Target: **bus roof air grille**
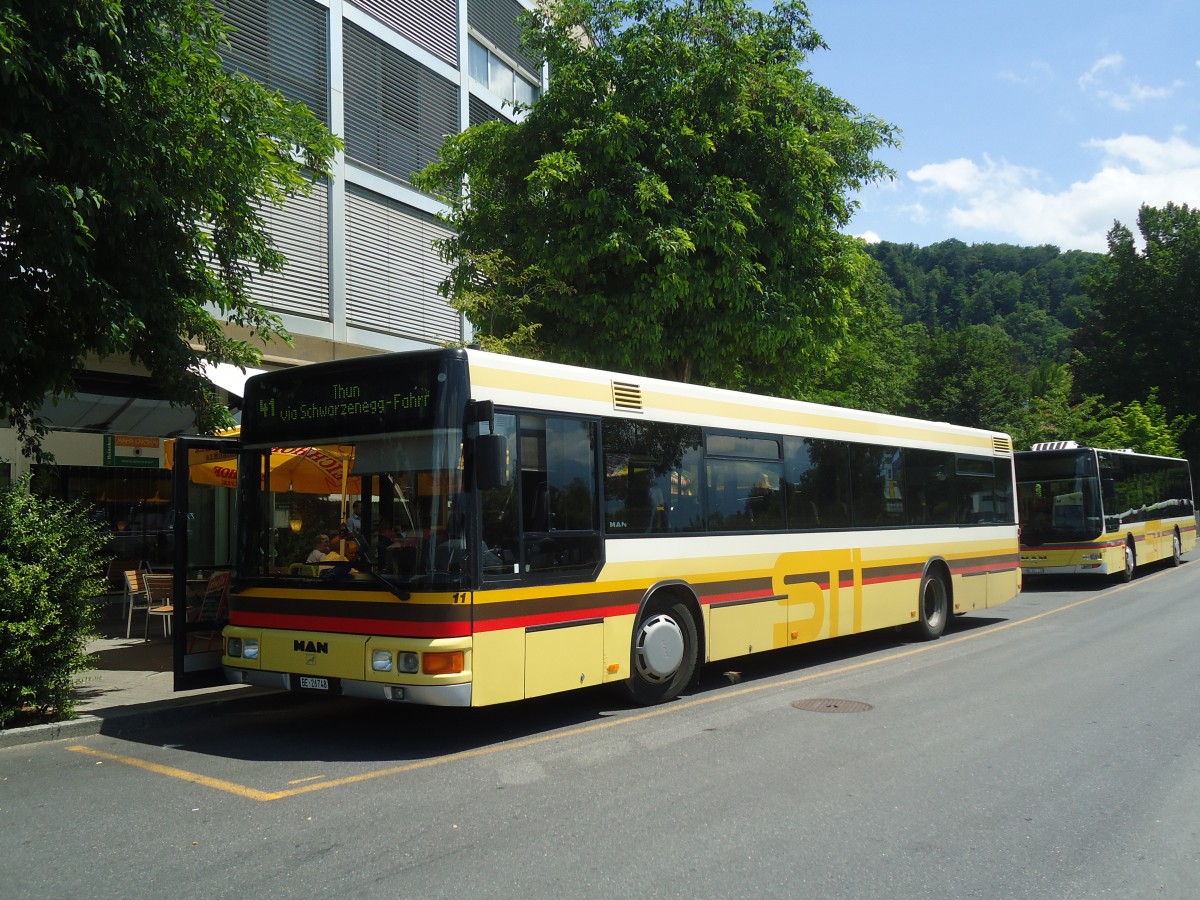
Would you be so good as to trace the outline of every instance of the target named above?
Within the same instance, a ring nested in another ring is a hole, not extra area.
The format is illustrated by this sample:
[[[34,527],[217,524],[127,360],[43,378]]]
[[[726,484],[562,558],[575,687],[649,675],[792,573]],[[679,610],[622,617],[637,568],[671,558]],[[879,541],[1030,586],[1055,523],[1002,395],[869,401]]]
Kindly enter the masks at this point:
[[[1067,440],[1065,441],[1060,441],[1037,443],[1033,444],[1031,448],[1034,451],[1076,449],[1080,446],[1074,440]]]
[[[1011,457],[1013,452],[1011,439],[992,437],[994,455],[999,456]]]
[[[614,409],[619,410],[641,412],[643,408],[642,393],[639,385],[629,383],[613,381],[612,384]]]

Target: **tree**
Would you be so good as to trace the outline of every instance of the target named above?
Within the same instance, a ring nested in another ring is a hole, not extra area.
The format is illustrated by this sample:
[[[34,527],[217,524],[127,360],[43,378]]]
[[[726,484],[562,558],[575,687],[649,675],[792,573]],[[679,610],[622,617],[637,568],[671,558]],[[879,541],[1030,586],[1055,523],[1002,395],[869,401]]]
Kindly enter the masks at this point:
[[[1175,457],[1182,456],[1181,443],[1183,436],[1196,417],[1187,415],[1170,418],[1158,399],[1156,390],[1151,390],[1145,403],[1135,400],[1125,404],[1114,404],[1107,410],[1107,415],[1097,421],[1094,433],[1085,437],[1086,442],[1094,446],[1118,449],[1128,448],[1136,452]]]
[[[1194,415],[1179,416],[1171,419],[1158,399],[1156,389],[1152,389],[1144,403],[1137,400],[1124,404],[1118,402],[1106,406],[1099,396],[1086,396],[1072,404],[1073,378],[1071,370],[1065,366],[1044,362],[1031,380],[1033,393],[1024,440],[1020,447],[1040,442],[1073,440],[1081,445],[1112,449],[1129,449],[1142,453],[1176,457],[1182,455],[1182,438],[1194,420]]]
[[[1000,329],[992,326],[976,325],[930,335],[920,357],[914,388],[913,412],[924,418],[961,425],[1002,430],[1011,434],[1018,446],[1023,442],[1028,386],[1012,366],[1014,348],[1011,339]]]
[[[798,395],[802,399],[846,407],[901,415],[909,404],[917,365],[916,348],[925,329],[919,324],[904,324],[898,311],[899,293],[888,281],[879,263],[868,258],[866,272],[854,297],[847,334],[836,350],[836,359]]]
[[[527,16],[525,39],[531,53],[549,63],[554,83],[518,123],[488,122],[451,137],[415,182],[447,203],[453,233],[441,246],[453,267],[445,289],[452,302],[483,284],[494,293],[521,290],[531,302],[503,305],[513,316],[472,322],[484,334],[537,322],[541,351],[549,357],[683,380],[734,386],[740,370],[768,374],[777,390],[789,392],[824,359],[844,331],[861,244],[837,230],[851,219],[851,191],[891,173],[870,154],[895,142],[895,130],[815,84],[803,66],[808,54],[823,46],[800,0],[780,0],[770,14],[754,10],[746,0],[561,0]],[[570,289],[535,292],[486,279],[474,261],[493,252]]]
[[[207,431],[229,420],[196,369],[205,360],[252,366],[260,356],[253,342],[287,337],[280,320],[250,299],[247,276],[283,265],[266,232],[260,210],[311,188],[311,179],[325,174],[339,142],[301,105],[223,68],[219,54],[225,33],[210,0],[78,0],[72,3],[8,0],[0,11],[0,197],[0,282],[5,288],[5,327],[0,336],[0,410],[20,432],[28,453],[36,455],[44,432],[35,416],[44,399],[72,393],[77,372],[90,357],[125,357],[144,366],[170,401],[195,408],[199,428]],[[222,321],[245,329],[249,341],[226,336]]]
[[[1166,416],[1179,416],[1195,408],[1195,398],[1200,390],[1200,373],[1194,363],[1200,353],[1200,211],[1169,203],[1162,209],[1143,205],[1137,219],[1144,249],[1139,250],[1131,230],[1118,222],[1108,234],[1108,252],[1087,283],[1088,294],[1095,304],[1095,315],[1077,332],[1076,345],[1081,354],[1076,376],[1081,390],[1101,395],[1110,401],[1130,403],[1157,387]],[[1200,453],[1200,436],[1194,428],[1186,439],[1191,454]]]

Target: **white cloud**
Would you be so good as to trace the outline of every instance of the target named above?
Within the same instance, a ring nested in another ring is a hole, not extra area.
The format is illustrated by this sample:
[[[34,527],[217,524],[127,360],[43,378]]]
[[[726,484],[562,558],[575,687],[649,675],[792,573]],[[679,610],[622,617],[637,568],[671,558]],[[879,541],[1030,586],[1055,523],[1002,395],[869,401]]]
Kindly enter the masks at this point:
[[[855,236],[869,244],[878,244],[881,240],[880,235],[873,231],[869,230]]]
[[[938,199],[947,199],[936,215],[968,240],[971,230],[1010,236],[1018,244],[1053,244],[1065,249],[1106,250],[1106,236],[1116,219],[1134,229],[1140,205],[1163,206],[1168,202],[1200,206],[1200,147],[1177,135],[1163,142],[1144,135],[1122,135],[1116,138],[1090,141],[1087,146],[1100,152],[1098,168],[1088,177],[1058,191],[1041,188],[1042,175],[1036,170],[994,161],[985,156],[983,165],[964,159],[923,166],[906,174],[922,191],[927,207]]]
[[[1096,61],[1088,71],[1078,79],[1079,88],[1086,91],[1093,84],[1100,80],[1101,76],[1110,70],[1119,71],[1125,61],[1120,53],[1111,53]]]
[[[1096,61],[1089,70],[1079,77],[1078,84],[1081,91],[1092,94],[1099,101],[1119,111],[1126,112],[1146,103],[1165,100],[1185,84],[1181,81],[1176,81],[1167,86],[1157,87],[1145,84],[1137,77],[1118,85],[1113,84],[1115,74],[1123,68],[1124,59],[1120,53],[1111,53]]]

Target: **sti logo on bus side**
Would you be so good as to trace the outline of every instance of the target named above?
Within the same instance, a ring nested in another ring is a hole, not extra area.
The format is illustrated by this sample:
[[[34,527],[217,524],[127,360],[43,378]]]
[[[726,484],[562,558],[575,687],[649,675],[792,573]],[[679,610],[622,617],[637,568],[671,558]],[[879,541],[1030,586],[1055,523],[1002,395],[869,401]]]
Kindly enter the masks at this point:
[[[323,641],[315,642],[311,640],[307,641],[296,639],[293,643],[293,648],[295,652],[301,652],[319,654],[329,654],[328,642]]]

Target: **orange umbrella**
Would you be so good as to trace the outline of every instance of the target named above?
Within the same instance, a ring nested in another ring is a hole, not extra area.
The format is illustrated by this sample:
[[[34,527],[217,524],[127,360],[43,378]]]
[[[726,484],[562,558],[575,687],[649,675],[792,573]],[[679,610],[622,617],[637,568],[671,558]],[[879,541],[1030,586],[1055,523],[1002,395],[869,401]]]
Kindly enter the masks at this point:
[[[276,448],[272,450],[269,463],[270,475],[270,491],[278,492],[293,491],[306,494],[358,494],[361,489],[360,478],[348,476],[348,468],[353,458],[353,447],[313,446],[292,448]],[[234,488],[237,482],[238,462],[236,455],[208,450],[190,450],[189,455],[189,478],[192,483]],[[171,441],[166,452],[168,469],[174,467],[174,447]]]

